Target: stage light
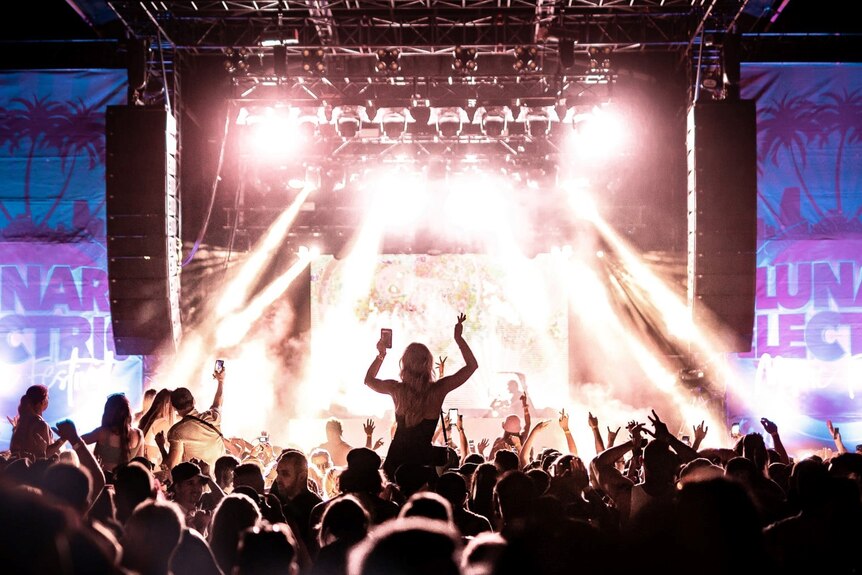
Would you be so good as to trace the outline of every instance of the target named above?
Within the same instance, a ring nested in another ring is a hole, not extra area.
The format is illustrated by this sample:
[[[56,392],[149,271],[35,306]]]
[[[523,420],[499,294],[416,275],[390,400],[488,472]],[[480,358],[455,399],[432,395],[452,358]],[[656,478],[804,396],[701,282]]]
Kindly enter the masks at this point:
[[[333,121],[335,124],[336,130],[341,137],[347,139],[355,137],[360,130],[363,122],[364,109],[360,106],[343,106],[334,110],[333,117]],[[367,116],[364,120],[367,121]]]
[[[534,46],[519,46],[514,49],[515,62],[513,64],[514,70],[521,73],[538,71],[539,67],[538,56],[538,49]]]
[[[407,129],[407,123],[411,123],[414,121],[408,109],[404,107],[385,107],[377,110],[374,122],[380,124],[381,129],[386,137],[393,140],[401,137]]]
[[[270,47],[291,45],[295,45],[299,44],[298,29],[294,29],[290,31],[279,28],[278,30],[266,31],[261,34],[259,43],[261,47]]]
[[[553,106],[548,106],[544,107],[527,107],[523,108],[519,120],[525,123],[526,131],[531,138],[542,138],[547,136],[551,128],[551,122],[556,119],[556,112]]]
[[[439,135],[443,138],[455,138],[461,134],[463,122],[467,116],[466,111],[461,108],[455,107],[446,107],[448,108],[433,109],[432,111],[436,117],[436,124]]]
[[[375,71],[379,73],[393,74],[401,71],[400,61],[401,51],[397,48],[391,48],[387,49],[381,48],[376,51],[377,60],[375,67]]]
[[[457,72],[468,74],[475,72],[477,68],[477,64],[476,59],[477,51],[474,47],[467,48],[460,46],[456,46],[453,54],[452,69]]]
[[[302,50],[302,67],[303,71],[309,74],[318,74],[322,75],[326,72],[325,55],[325,50],[321,47],[315,48],[306,48]]]
[[[239,49],[231,48],[227,48],[225,51],[225,56],[224,67],[227,72],[231,74],[246,74],[249,70],[249,64],[248,59],[251,53],[248,49],[243,47]]]
[[[512,119],[512,112],[508,106],[481,108],[477,109],[476,115],[474,121],[480,122],[482,131],[486,136],[495,138],[505,135],[507,129],[508,121]]]

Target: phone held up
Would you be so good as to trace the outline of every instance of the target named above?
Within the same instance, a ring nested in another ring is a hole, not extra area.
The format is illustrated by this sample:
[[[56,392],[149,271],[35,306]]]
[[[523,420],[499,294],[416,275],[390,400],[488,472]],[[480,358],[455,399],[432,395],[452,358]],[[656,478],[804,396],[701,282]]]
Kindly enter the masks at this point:
[[[224,360],[222,359],[217,359],[215,362],[214,369],[215,373],[220,373],[224,371]]]
[[[392,348],[392,329],[388,328],[381,328],[381,340],[384,344],[387,349]]]
[[[448,410],[448,414],[450,426],[455,426],[458,422],[459,412],[457,408],[451,408]]]
[[[731,437],[735,438],[739,436],[740,434],[740,424],[738,423],[733,423],[731,427]]]

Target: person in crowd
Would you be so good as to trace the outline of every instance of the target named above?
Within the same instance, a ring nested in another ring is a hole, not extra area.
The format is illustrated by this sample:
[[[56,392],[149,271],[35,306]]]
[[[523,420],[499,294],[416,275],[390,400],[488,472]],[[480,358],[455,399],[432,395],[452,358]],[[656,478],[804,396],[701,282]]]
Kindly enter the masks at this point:
[[[454,527],[443,522],[420,517],[409,517],[387,522],[372,529],[367,537],[350,552],[348,575],[411,575],[419,573],[432,573],[436,575],[461,575],[460,566],[461,541]]]
[[[347,454],[353,447],[344,440],[343,435],[343,429],[341,421],[336,418],[330,418],[326,423],[325,429],[327,440],[316,448],[324,450],[329,454],[334,465],[341,466],[345,466]]]
[[[94,451],[105,473],[110,475],[117,466],[125,464],[133,458],[142,454],[144,450],[144,436],[140,429],[132,426],[132,416],[130,403],[125,394],[119,393],[108,396],[104,408],[100,426],[88,433],[82,435],[83,441],[87,444],[96,444]]]
[[[463,575],[492,575],[496,566],[500,560],[507,545],[505,538],[498,533],[488,531],[479,534],[468,541],[465,545],[461,558],[461,567]]]
[[[236,568],[232,575],[296,575],[307,562],[302,563],[298,543],[292,530],[285,524],[264,525],[245,530],[241,538],[237,553]],[[302,572],[309,568],[306,566]]]
[[[697,452],[668,431],[666,426],[653,409],[650,421],[653,426],[653,439],[642,449],[642,434],[645,430],[643,423],[629,426],[630,440],[605,450],[598,454],[591,462],[592,476],[599,486],[611,499],[619,513],[623,525],[641,508],[651,501],[657,499],[669,499],[675,495],[676,477],[679,466],[697,457]],[[616,461],[632,450],[634,458],[640,456],[641,448],[643,452],[643,481],[637,482],[622,474],[616,467]]]
[[[522,428],[520,417],[514,413],[507,416],[502,424],[503,431],[503,435],[497,438],[492,445],[490,457],[493,457],[498,450],[505,449],[519,451],[523,445],[527,438],[531,428],[531,417],[528,400],[525,392],[520,398],[524,419],[524,424]]]
[[[224,493],[229,493],[233,490],[234,476],[234,472],[236,468],[240,463],[237,457],[231,454],[225,454],[215,461],[213,472],[215,480]]]
[[[429,491],[419,491],[412,495],[399,510],[399,518],[416,517],[424,517],[435,520],[444,522],[450,526],[454,526],[453,514],[451,506],[447,500],[435,492]]]
[[[208,536],[210,547],[221,570],[225,573],[232,573],[237,557],[237,549],[240,538],[245,529],[255,527],[261,521],[261,515],[256,503],[246,495],[234,493],[221,500],[214,513]]]
[[[49,395],[48,388],[42,385],[31,385],[20,399],[18,409],[18,415],[11,419],[13,426],[13,431],[10,443],[10,450],[12,454],[34,458],[41,458],[50,457],[58,453],[65,440],[60,439],[54,440],[52,432],[48,424],[42,417],[49,405]]]
[[[468,509],[472,512],[482,516],[489,522],[492,527],[497,526],[497,517],[494,502],[494,489],[500,472],[494,463],[488,462],[478,465],[474,473],[470,489],[470,496],[468,500]]]
[[[302,541],[311,554],[317,549],[311,527],[311,514],[316,505],[321,503],[322,499],[308,488],[308,462],[303,452],[296,449],[287,449],[280,454],[276,468],[276,479],[271,489],[271,493],[275,495],[281,503],[283,512],[287,522]]]
[[[157,493],[154,479],[151,471],[139,462],[131,462],[127,464],[118,466],[114,471],[114,487],[117,521],[124,525],[137,506],[146,501],[156,499]]]
[[[202,535],[194,529],[186,527],[183,531],[178,545],[175,549],[170,561],[170,569],[171,575],[227,575],[219,567],[209,545]]]
[[[310,467],[309,465],[310,476],[318,487],[318,494],[323,496],[324,492],[324,479],[328,470],[334,466],[333,460],[329,452],[325,449],[318,447],[311,451],[309,455]],[[345,459],[346,462],[346,454]]]
[[[394,479],[397,468],[404,463],[416,463],[422,465],[433,465],[434,461],[431,440],[434,434],[443,403],[448,393],[465,383],[479,366],[463,335],[463,324],[467,316],[460,313],[454,328],[454,338],[466,364],[455,373],[434,381],[434,357],[428,348],[420,343],[412,343],[405,349],[400,362],[401,370],[401,381],[377,379],[377,375],[386,355],[386,348],[382,337],[377,344],[377,355],[367,370],[364,383],[376,392],[390,395],[394,403],[397,427],[384,462],[383,469],[390,480]]]
[[[163,501],[148,501],[138,506],[126,524],[124,534],[121,540],[123,551],[122,565],[128,570],[143,575],[170,575],[170,560],[174,551],[179,544],[185,526],[182,511],[175,503]]]
[[[200,466],[194,462],[183,462],[171,469],[171,482],[170,491],[173,500],[184,513],[184,525],[197,529],[203,536],[207,535],[211,517],[211,512],[201,507],[201,500],[206,486],[216,493],[223,495],[218,486],[210,476],[203,473]]]
[[[165,388],[156,393],[149,407],[140,418],[138,426],[144,435],[144,456],[156,465],[168,464],[167,460],[163,460],[163,455],[156,441],[156,437],[159,433],[166,434],[175,422],[175,413],[171,401],[172,390]]]
[[[195,398],[185,386],[173,390],[171,394],[171,404],[181,419],[168,430],[167,439],[169,446],[168,453],[168,464],[171,469],[179,463],[199,459],[212,464],[225,453],[224,437],[220,430],[224,380],[227,369],[223,368],[219,371],[213,371],[213,378],[218,382],[210,409],[199,413],[195,408]],[[158,433],[155,440],[164,447],[164,436]]]
[[[275,495],[266,493],[264,476],[260,465],[254,461],[249,461],[236,467],[234,474],[234,493],[244,493],[253,500],[259,509],[263,519],[271,523],[277,523],[286,522],[281,502]]]
[[[157,390],[154,388],[149,388],[144,391],[142,398],[142,405],[140,410],[134,413],[133,418],[133,424],[140,428],[140,422],[142,418],[150,408],[157,394]]]
[[[317,530],[319,550],[310,575],[347,575],[347,561],[350,550],[366,536],[370,522],[368,513],[357,498],[349,495],[339,499],[326,507]]]

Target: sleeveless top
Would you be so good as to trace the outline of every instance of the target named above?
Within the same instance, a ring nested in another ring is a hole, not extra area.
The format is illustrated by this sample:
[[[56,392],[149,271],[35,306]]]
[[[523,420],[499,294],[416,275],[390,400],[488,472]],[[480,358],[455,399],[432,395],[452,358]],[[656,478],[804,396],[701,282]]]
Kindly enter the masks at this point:
[[[394,480],[394,475],[399,466],[406,463],[431,466],[433,461],[432,439],[437,426],[437,419],[423,419],[416,425],[408,428],[403,417],[396,414],[397,427],[382,468],[390,480]]]
[[[41,416],[35,415],[27,415],[19,418],[18,424],[13,433],[10,442],[10,450],[14,455],[28,453],[37,457],[45,457],[45,446],[35,439],[35,432],[40,422],[44,424],[45,420]],[[45,438],[50,444],[53,439],[49,428],[49,437]]]

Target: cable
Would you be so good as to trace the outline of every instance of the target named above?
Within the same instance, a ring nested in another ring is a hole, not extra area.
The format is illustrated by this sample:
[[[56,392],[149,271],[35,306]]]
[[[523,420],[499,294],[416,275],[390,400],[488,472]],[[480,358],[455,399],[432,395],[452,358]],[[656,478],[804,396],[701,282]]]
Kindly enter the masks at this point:
[[[205,219],[194,245],[186,260],[180,265],[184,266],[191,262],[199,248],[205,236],[211,216],[217,194],[218,186],[221,179],[221,173],[223,165],[226,145],[229,129],[231,119],[232,103],[230,103],[226,112],[226,116],[222,142],[221,143],[218,162],[215,179],[212,188],[211,196]]]

